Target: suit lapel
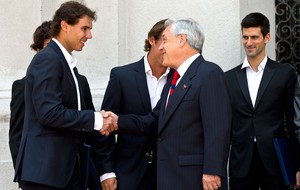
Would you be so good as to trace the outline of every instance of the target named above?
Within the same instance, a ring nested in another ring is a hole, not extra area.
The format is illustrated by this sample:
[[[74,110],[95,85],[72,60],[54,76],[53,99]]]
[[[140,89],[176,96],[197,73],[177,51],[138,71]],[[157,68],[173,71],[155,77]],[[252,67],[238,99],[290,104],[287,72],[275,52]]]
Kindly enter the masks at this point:
[[[134,69],[135,73],[136,85],[138,93],[139,92],[142,102],[143,106],[145,110],[152,110],[151,105],[149,93],[147,85],[147,83],[145,71],[144,62],[144,58],[143,58],[136,64],[136,68]]]
[[[174,73],[174,69],[171,69],[167,77],[167,81],[162,91],[160,101],[159,100],[160,104],[160,108],[161,110],[165,110],[166,102],[170,87],[172,79],[172,77]],[[161,111],[163,112],[160,112],[160,118],[162,118],[164,114],[165,111]]]
[[[75,89],[76,92],[75,80],[74,82],[74,80],[69,66],[68,63],[65,58],[61,50],[57,44],[52,39],[49,44],[48,44],[46,48],[48,48],[48,46],[54,50],[58,55],[63,63],[63,66],[68,79],[73,85]]]
[[[168,121],[172,116],[175,111],[180,104],[183,98],[192,85],[189,79],[186,79],[183,81],[182,82],[183,78],[176,87],[172,95],[169,99],[168,102],[168,106],[166,110],[165,108],[166,102],[167,101],[163,101],[164,105],[164,108],[161,113],[163,113],[162,119],[160,120],[159,127],[159,132],[165,127]],[[164,99],[166,100],[166,98]]]
[[[76,95],[76,85],[73,77],[69,66],[68,63],[65,58],[61,50],[57,44],[52,39],[45,49],[47,48],[51,48],[52,49],[57,53],[63,64],[62,65],[64,70],[64,74],[66,77],[66,78],[70,84],[71,85],[68,85],[69,90],[71,95],[70,94],[70,98],[74,99],[75,100],[69,102],[74,102],[74,106],[78,107],[77,99],[75,98],[78,96],[73,96],[74,92]],[[77,77],[78,83],[80,83],[78,78]],[[65,80],[64,78],[63,80]],[[79,88],[80,90],[80,87]]]
[[[255,107],[256,109],[258,105],[266,89],[266,88],[268,85],[274,73],[274,69],[273,68],[272,69],[273,65],[269,58],[264,69],[264,71],[260,84],[256,100],[254,109]]]
[[[163,93],[164,93],[163,99],[162,100],[162,104],[160,114],[160,118],[158,126],[158,133],[159,133],[165,128],[167,123],[170,119],[177,108],[180,104],[182,100],[192,85],[191,80],[196,74],[198,66],[204,60],[202,56],[199,56],[189,67],[185,74],[183,75],[181,80],[180,81],[177,85],[172,95],[169,97],[167,110],[166,108],[165,110],[166,101],[171,82],[172,79],[169,79],[165,89]]]
[[[241,69],[236,72],[237,77],[239,85],[243,94],[243,95],[246,100],[246,101],[251,108],[253,108],[253,107],[249,91],[248,86],[246,73],[246,69],[244,68],[245,69]]]

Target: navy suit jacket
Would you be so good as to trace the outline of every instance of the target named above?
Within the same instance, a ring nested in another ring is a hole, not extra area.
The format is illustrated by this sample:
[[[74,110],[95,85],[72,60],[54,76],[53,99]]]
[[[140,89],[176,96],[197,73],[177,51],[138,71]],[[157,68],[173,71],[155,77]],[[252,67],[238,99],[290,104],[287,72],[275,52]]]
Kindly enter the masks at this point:
[[[14,167],[15,165],[17,156],[20,144],[22,134],[23,126],[25,111],[25,102],[24,98],[25,84],[25,77],[22,78],[13,82],[12,89],[12,96],[10,104],[11,114],[10,120],[9,137],[9,145],[12,158]],[[85,105],[86,109],[95,110],[93,105],[92,98],[88,82],[85,76],[81,75],[78,76],[78,81],[80,84],[80,89],[83,101],[82,104]]]
[[[175,190],[196,190],[203,189],[202,180],[202,174],[209,174],[222,176],[222,185],[221,189],[227,189],[226,167],[229,148],[231,116],[231,109],[228,89],[224,72],[215,64],[207,61],[200,55],[190,66],[177,85],[172,95],[168,101],[168,107],[165,111],[165,106],[170,86],[171,80],[168,81],[162,93],[161,98],[154,111],[146,116],[130,115],[120,115],[118,121],[119,129],[119,133],[144,134],[154,130],[157,136],[157,189],[160,190],[170,189]]]
[[[10,151],[12,158],[14,168],[15,166],[16,160],[20,144],[23,126],[25,110],[24,92],[25,88],[25,77],[22,78],[13,82],[12,89],[12,96],[10,104],[11,115],[10,118],[9,139],[9,143]]]
[[[139,114],[144,115],[152,111],[151,104],[147,84],[144,63],[144,58],[143,58],[137,62],[120,67],[116,67],[111,70],[110,78],[103,101],[101,109],[110,110],[117,114]],[[110,165],[114,172],[116,173],[118,181],[118,190],[136,189],[141,181],[142,178],[146,171],[148,164],[148,155],[150,151],[154,149],[155,134],[142,136],[137,136],[126,134],[118,134],[116,145],[114,140],[109,141],[108,147],[111,147],[111,153],[109,154],[108,162],[105,162],[106,165]],[[109,137],[114,139],[114,134]]]
[[[69,67],[61,51],[55,42],[51,41],[45,48],[35,55],[28,68],[26,76],[25,87],[25,112],[24,125],[21,142],[16,163],[16,171],[15,180],[22,181],[27,181],[52,186],[58,188],[62,188],[66,186],[70,180],[77,163],[77,156],[79,152],[80,132],[94,132],[94,110],[85,110],[77,111],[76,87]]]
[[[226,72],[227,77],[231,94],[233,113],[231,148],[229,170],[231,177],[245,177],[250,168],[254,147],[254,137],[256,137],[256,143],[260,157],[266,169],[270,175],[280,175],[281,171],[276,155],[273,143],[273,138],[280,137],[286,137],[284,124],[287,123],[289,136],[294,140],[294,125],[293,120],[294,114],[293,103],[296,74],[294,69],[289,64],[281,64],[268,58],[261,81],[254,107],[252,104],[248,88],[246,73],[246,69],[241,69],[242,64],[236,67],[231,70]]]

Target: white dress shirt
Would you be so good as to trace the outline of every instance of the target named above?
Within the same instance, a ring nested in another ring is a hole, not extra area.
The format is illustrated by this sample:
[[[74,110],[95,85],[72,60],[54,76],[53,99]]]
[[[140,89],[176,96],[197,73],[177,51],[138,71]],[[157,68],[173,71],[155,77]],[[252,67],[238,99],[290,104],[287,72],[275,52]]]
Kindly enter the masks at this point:
[[[248,61],[246,57],[241,68],[242,69],[246,68],[246,74],[248,83],[248,87],[252,103],[252,104],[254,108],[255,104],[259,87],[263,74],[264,70],[267,60],[267,56],[265,56],[265,57],[259,65],[258,67],[258,71],[257,72],[253,70]]]
[[[144,65],[147,82],[147,85],[151,103],[151,108],[153,109],[156,105],[159,99],[163,88],[167,80],[167,76],[170,70],[168,67],[166,71],[158,80],[155,76],[152,75],[152,71],[148,61],[147,58],[148,53],[147,55],[144,56]],[[109,178],[116,177],[115,173],[113,172],[109,172],[111,173],[106,173],[99,177],[101,182]]]
[[[146,77],[147,81],[147,85],[151,103],[151,108],[153,109],[156,105],[161,96],[161,93],[165,84],[167,80],[167,76],[170,70],[168,67],[166,71],[158,80],[155,76],[152,75],[152,71],[149,63],[147,59],[147,55],[145,55],[144,58],[144,64]]]
[[[241,68],[242,69],[246,68],[246,73],[249,92],[251,100],[253,107],[255,107],[255,104],[261,80],[263,75],[264,69],[266,65],[267,60],[267,56],[265,56],[265,57],[259,65],[258,67],[258,71],[257,72],[253,70],[248,61],[246,57]],[[256,142],[256,137],[255,135],[253,141]]]
[[[54,38],[51,39],[58,45],[62,52],[68,64],[74,80],[75,81],[77,96],[78,109],[80,112],[81,108],[81,104],[79,87],[77,78],[76,77],[73,68],[76,67],[77,61],[77,59],[69,53],[59,41]],[[94,112],[95,119],[94,128],[95,130],[99,130],[102,128],[103,124],[103,120],[102,115],[98,112]]]

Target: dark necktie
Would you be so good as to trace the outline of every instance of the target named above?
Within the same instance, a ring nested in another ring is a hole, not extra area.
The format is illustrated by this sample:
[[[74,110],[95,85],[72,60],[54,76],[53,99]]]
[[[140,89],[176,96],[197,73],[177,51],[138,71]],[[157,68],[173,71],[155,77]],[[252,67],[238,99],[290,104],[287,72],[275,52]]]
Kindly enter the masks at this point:
[[[168,101],[170,97],[173,93],[176,86],[177,81],[180,77],[179,73],[175,70],[174,74],[173,75],[170,88],[169,92],[169,96],[166,103],[166,109],[168,105]]]
[[[78,71],[76,67],[74,67],[73,70],[75,75],[78,81],[78,75],[79,75]]]
[[[78,83],[79,93],[81,105],[81,110],[84,106],[85,107],[84,101],[83,101],[81,89],[80,85],[79,74],[76,66],[75,68],[74,66],[73,70],[76,77]]]

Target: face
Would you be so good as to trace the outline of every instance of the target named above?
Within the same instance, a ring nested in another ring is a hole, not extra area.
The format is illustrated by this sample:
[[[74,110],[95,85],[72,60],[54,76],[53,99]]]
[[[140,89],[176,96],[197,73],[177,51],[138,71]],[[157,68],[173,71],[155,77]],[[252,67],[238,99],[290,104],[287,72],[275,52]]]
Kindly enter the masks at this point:
[[[249,28],[243,28],[242,31],[242,41],[246,54],[248,58],[255,58],[265,56],[265,47],[267,43],[268,43],[270,39],[270,34],[268,33],[264,38],[260,27],[251,27]]]
[[[65,41],[64,46],[69,52],[70,54],[73,50],[77,51],[81,51],[87,40],[92,38],[92,32],[91,34],[92,24],[92,20],[90,17],[86,16],[85,16],[81,18],[78,23],[72,26],[63,21],[62,22],[63,24],[62,29],[64,28],[66,32],[66,35],[64,41]]]
[[[169,67],[177,69],[176,62],[177,58],[176,55],[178,55],[177,51],[180,44],[180,37],[178,36],[174,36],[171,32],[171,26],[173,25],[169,25],[164,31],[162,35],[162,42],[159,48],[161,51],[162,49],[163,57],[163,65]]]
[[[162,42],[162,39],[160,38],[156,40],[155,39],[153,36],[148,39],[148,40],[151,46],[149,53],[148,57],[149,56],[151,56],[151,59],[155,61],[155,63],[161,66],[164,66],[162,65],[163,61],[163,50],[159,48]]]

